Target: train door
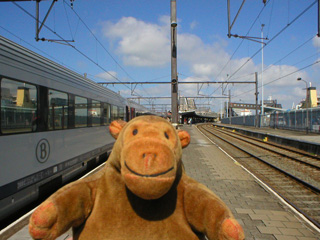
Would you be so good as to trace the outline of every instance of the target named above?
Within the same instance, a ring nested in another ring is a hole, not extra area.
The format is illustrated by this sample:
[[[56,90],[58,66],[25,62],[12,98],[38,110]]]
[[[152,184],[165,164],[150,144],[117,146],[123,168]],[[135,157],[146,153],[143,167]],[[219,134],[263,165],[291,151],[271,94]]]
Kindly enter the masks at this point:
[[[132,119],[136,116],[135,109],[136,108],[131,108],[131,119]]]
[[[127,105],[126,107],[126,121],[129,121],[130,119],[130,109]]]

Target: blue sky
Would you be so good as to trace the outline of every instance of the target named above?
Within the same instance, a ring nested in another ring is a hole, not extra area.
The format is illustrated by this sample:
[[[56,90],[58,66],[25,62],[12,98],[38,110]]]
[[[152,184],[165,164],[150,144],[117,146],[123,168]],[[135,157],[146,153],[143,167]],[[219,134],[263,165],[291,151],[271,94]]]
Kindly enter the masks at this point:
[[[35,16],[35,2],[0,2],[0,34],[81,74],[87,73],[89,78],[97,82],[108,81],[171,81],[170,52],[170,0],[126,0],[122,1],[110,0],[75,1],[71,10],[69,0],[58,0],[39,36],[49,39],[60,39],[75,40],[72,44],[75,48],[61,44],[50,42],[35,41],[35,19],[28,14]],[[317,31],[317,3],[307,10],[316,0],[268,0],[266,6],[259,0],[247,0],[231,32],[239,35],[257,37],[261,37],[261,24],[265,24],[263,35],[269,39],[264,49],[264,98],[272,97],[282,104],[284,108],[291,108],[293,104],[298,104],[305,96],[304,83],[295,80],[300,77],[311,83],[319,90],[320,86],[319,55],[320,40],[316,37]],[[254,81],[254,72],[258,72],[261,92],[261,73],[262,67],[261,44],[251,41],[227,37],[227,1],[193,0],[177,0],[178,35],[177,40],[179,81]],[[254,103],[255,98],[252,84],[233,84],[224,90],[231,89],[232,101],[237,102]],[[179,85],[180,95],[191,97],[199,94],[207,96],[221,96],[221,85],[202,86],[199,93],[196,85],[187,85]],[[170,85],[137,85],[134,94],[145,97],[156,96],[170,96]],[[197,104],[209,104],[212,110],[220,111],[221,99],[199,99]],[[133,97],[129,86],[116,85],[109,88],[126,97]],[[51,1],[41,1],[40,6],[40,19],[44,18]],[[231,0],[231,18],[233,19],[242,1],[238,0]],[[155,100],[154,104],[170,103],[170,100]],[[157,106],[164,111],[164,106]],[[142,103],[148,103],[145,99]],[[51,32],[56,32],[58,36]]]

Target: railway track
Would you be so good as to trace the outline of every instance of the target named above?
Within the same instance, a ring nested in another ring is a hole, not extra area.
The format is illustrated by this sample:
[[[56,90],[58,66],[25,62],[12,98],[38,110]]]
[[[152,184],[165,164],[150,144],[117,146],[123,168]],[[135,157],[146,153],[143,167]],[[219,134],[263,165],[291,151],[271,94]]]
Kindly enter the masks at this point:
[[[198,125],[199,130],[203,132],[206,136],[216,143],[235,159],[264,182],[286,201],[315,225],[320,229],[320,158],[304,152],[287,147],[267,142],[227,130],[220,127],[216,127],[211,124]]]

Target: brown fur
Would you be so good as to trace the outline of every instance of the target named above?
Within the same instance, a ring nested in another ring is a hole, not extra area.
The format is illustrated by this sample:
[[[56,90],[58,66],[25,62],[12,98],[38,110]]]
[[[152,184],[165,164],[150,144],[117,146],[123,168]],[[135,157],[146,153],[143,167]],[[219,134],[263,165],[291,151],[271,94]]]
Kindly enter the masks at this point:
[[[33,214],[30,220],[29,229],[31,236],[35,239],[54,239],[71,227],[74,229],[74,239],[131,240],[156,239],[166,240],[173,239],[189,240],[198,239],[196,232],[205,234],[210,239],[240,240],[244,239],[243,230],[233,217],[230,211],[219,198],[203,185],[188,177],[182,169],[181,162],[182,148],[187,146],[190,141],[190,135],[184,131],[176,131],[169,122],[158,117],[149,116],[135,118],[127,124],[115,121],[110,126],[110,132],[117,140],[104,169],[98,173],[85,179],[74,182],[59,190],[43,203]]]

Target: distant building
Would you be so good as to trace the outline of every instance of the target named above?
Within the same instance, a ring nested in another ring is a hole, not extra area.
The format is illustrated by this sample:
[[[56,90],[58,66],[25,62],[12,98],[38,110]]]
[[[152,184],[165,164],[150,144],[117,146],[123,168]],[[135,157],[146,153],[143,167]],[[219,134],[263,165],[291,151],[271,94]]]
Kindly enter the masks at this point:
[[[195,111],[197,108],[195,103],[194,98],[192,98],[180,97],[179,100],[179,111],[182,112]]]
[[[278,103],[277,102],[276,98],[274,101],[270,95],[269,98],[266,100],[264,100],[264,107],[278,108],[282,108],[282,105]],[[261,105],[261,100],[260,103]]]
[[[25,87],[18,87],[17,92],[17,101],[16,105],[20,107],[33,107],[34,105],[31,100],[30,95],[30,93],[29,88]]]
[[[251,111],[247,109],[242,109],[240,112],[240,116],[246,116],[253,115]]]
[[[13,103],[15,100],[15,98],[11,95],[10,90],[9,88],[1,88],[1,104],[4,106],[8,106],[13,105]]]
[[[308,87],[307,90],[306,99],[303,99],[297,107],[298,109],[301,108],[310,108],[319,107],[320,105],[320,96],[317,96],[317,94],[316,87]]]

